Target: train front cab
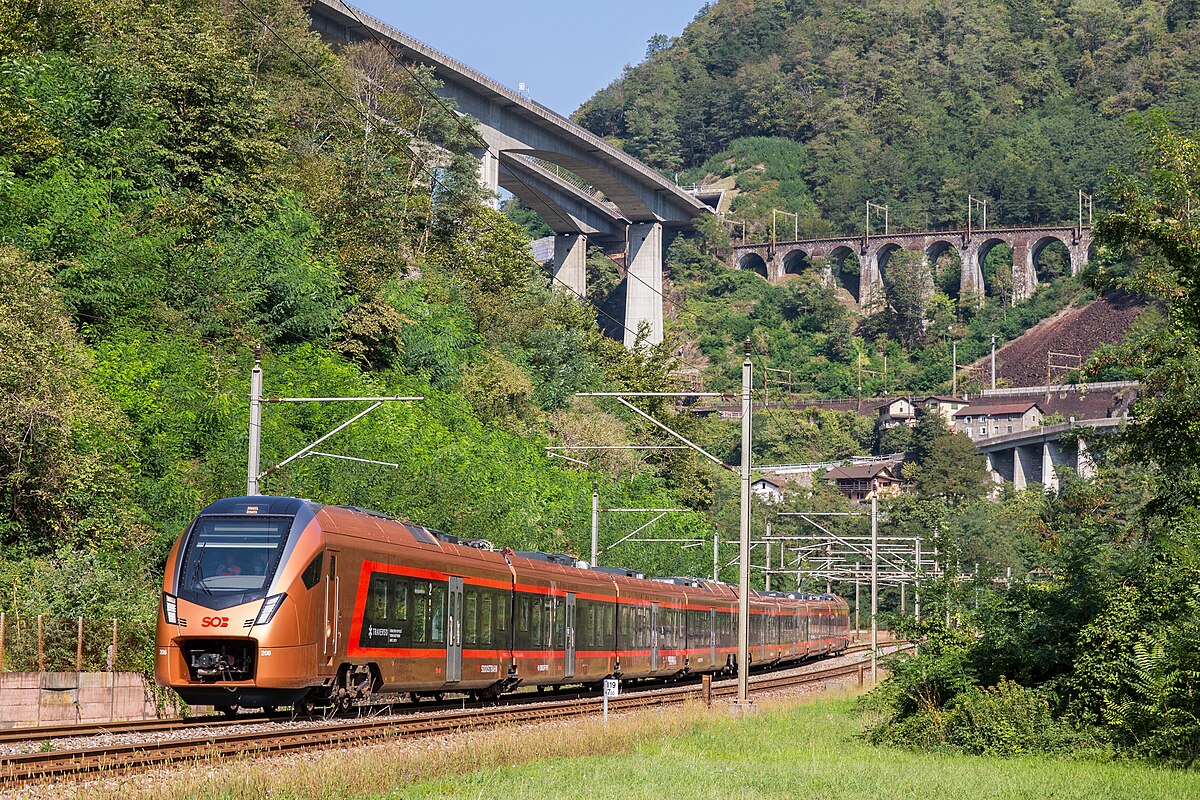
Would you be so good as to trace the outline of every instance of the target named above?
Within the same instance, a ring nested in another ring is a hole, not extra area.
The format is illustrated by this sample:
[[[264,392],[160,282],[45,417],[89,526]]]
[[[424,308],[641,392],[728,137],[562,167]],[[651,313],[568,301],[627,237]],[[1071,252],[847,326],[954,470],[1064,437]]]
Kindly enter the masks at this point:
[[[204,509],[169,553],[157,629],[155,669],[157,683],[173,688],[185,702],[227,708],[290,705],[307,694],[317,668],[317,616],[324,611],[320,590],[326,575],[320,549],[321,530],[308,503],[291,498],[246,497],[221,500]],[[325,625],[332,637],[337,626]]]

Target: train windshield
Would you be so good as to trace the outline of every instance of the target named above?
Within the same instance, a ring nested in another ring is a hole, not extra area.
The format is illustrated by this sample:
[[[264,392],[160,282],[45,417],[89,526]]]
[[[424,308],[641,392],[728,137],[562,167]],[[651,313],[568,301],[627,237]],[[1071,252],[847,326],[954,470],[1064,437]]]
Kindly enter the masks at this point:
[[[264,597],[269,586],[294,519],[290,517],[248,516],[200,517],[192,529],[182,559],[178,593],[181,598],[215,608],[224,608]]]

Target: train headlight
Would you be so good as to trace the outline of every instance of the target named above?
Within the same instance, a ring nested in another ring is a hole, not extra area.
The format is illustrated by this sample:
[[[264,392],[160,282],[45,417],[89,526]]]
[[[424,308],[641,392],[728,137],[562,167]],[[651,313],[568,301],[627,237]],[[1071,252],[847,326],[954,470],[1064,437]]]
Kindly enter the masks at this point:
[[[177,598],[164,592],[163,595],[163,606],[164,618],[168,624],[177,624]]]
[[[256,625],[264,625],[269,623],[286,597],[286,593],[281,593],[266,598],[263,603],[257,616],[254,623]]]

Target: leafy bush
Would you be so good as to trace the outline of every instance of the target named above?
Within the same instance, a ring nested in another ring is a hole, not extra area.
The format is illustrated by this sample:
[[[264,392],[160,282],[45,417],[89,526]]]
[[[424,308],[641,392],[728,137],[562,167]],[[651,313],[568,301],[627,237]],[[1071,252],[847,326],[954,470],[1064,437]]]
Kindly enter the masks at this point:
[[[1052,717],[1050,700],[1044,690],[1028,688],[1003,678],[993,687],[973,687],[959,694],[945,711],[943,728],[947,743],[965,752],[978,755],[1008,756],[1032,753],[1048,753],[1066,750],[1077,742],[1078,736],[1072,728]]]

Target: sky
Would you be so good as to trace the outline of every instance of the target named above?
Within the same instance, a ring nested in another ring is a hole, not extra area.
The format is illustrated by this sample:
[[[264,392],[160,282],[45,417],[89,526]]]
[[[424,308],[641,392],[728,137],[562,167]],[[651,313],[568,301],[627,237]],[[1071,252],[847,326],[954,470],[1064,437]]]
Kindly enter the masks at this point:
[[[566,117],[599,90],[620,76],[623,66],[643,60],[648,39],[655,34],[678,36],[705,4],[703,0],[503,0],[348,0],[352,5],[516,91],[525,83],[527,96]]]

